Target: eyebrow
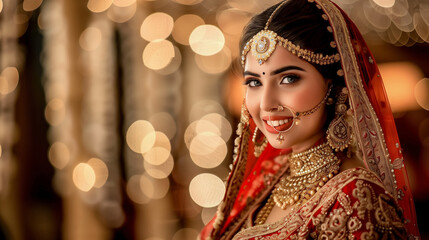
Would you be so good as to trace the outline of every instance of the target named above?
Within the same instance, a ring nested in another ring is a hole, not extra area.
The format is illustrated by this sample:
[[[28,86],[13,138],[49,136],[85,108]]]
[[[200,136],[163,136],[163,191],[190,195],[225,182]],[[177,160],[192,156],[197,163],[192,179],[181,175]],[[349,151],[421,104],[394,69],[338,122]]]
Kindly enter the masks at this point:
[[[286,66],[281,68],[280,68],[271,72],[270,74],[271,76],[276,75],[283,72],[291,70],[297,70],[305,72],[306,71],[302,68],[297,66]],[[243,74],[244,76],[249,75],[257,77],[261,77],[260,74],[254,73],[249,71],[245,71]]]

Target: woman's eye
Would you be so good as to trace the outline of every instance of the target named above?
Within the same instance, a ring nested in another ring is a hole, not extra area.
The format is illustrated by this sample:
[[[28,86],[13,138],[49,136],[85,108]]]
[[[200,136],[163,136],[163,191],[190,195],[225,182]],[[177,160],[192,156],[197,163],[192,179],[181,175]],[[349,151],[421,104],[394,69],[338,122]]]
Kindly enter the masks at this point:
[[[262,85],[260,81],[258,80],[252,79],[250,79],[246,81],[245,84],[246,85],[248,85],[250,87],[255,87],[260,86]]]
[[[299,77],[295,75],[287,75],[283,77],[281,81],[282,84],[290,84],[295,82],[299,80]]]

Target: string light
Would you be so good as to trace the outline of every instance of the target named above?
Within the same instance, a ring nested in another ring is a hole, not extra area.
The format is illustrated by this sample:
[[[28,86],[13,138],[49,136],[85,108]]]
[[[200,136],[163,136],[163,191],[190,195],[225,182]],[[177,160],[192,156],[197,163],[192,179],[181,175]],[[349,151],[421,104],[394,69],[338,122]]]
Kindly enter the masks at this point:
[[[425,78],[423,79],[422,79],[415,85],[414,92],[417,103],[424,109],[428,111],[429,111],[429,78]]]
[[[213,25],[202,25],[195,28],[192,32],[189,38],[190,48],[196,53],[205,56],[210,56],[215,54],[222,50],[224,46],[225,42],[225,38],[221,30],[217,27]]]
[[[40,7],[41,3],[42,5],[43,0],[24,0],[23,5],[23,9],[28,12],[33,11]]]
[[[189,190],[192,200],[200,206],[203,207],[209,208],[217,206],[221,201],[225,192],[225,186],[221,179],[213,174],[204,173],[200,174],[193,178],[189,186]]]
[[[0,94],[2,95],[6,95],[12,92],[16,89],[17,86],[19,81],[19,75],[18,71],[16,67],[7,67],[5,68],[4,68],[0,75]]]
[[[157,12],[148,16],[143,22],[140,29],[140,34],[142,38],[148,41],[161,40],[166,39],[171,33],[173,29],[174,23],[173,18],[169,15],[165,13],[161,12]]]
[[[87,4],[87,8],[91,11],[95,13],[98,13],[106,11],[112,4],[113,2],[113,0],[89,0]]]

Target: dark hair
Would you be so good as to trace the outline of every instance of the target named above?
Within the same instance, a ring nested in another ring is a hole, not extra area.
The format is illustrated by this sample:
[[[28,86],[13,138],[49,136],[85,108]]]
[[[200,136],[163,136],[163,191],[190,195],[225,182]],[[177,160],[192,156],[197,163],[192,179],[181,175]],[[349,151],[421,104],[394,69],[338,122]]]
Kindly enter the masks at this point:
[[[338,53],[337,49],[332,47],[331,44],[334,40],[332,32],[328,32],[329,22],[321,16],[325,13],[317,7],[316,3],[309,2],[308,0],[290,0],[282,6],[273,17],[267,29],[272,30],[280,36],[305,49],[311,50],[316,53],[321,53],[325,55],[330,55]],[[273,12],[282,2],[280,2],[252,18],[244,30],[240,42],[240,50],[242,51],[247,42],[252,39],[254,35],[263,30],[270,16]],[[324,65],[312,64],[322,75],[326,79],[332,79],[334,86],[331,96],[335,97],[336,93],[341,90],[344,85],[343,79],[337,75],[337,71],[341,69],[340,62],[332,64]],[[333,108],[328,108],[328,124],[333,117],[334,112]]]

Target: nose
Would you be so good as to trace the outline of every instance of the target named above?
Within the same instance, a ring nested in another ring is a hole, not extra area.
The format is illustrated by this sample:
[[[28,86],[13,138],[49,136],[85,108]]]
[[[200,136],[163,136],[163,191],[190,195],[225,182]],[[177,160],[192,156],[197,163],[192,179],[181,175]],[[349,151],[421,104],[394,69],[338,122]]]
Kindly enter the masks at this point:
[[[275,87],[267,85],[263,88],[263,90],[261,95],[260,104],[260,109],[264,111],[268,112],[273,109],[280,105],[281,105],[278,98],[279,96],[278,92]]]

